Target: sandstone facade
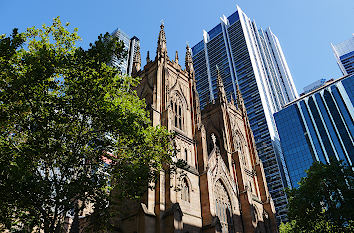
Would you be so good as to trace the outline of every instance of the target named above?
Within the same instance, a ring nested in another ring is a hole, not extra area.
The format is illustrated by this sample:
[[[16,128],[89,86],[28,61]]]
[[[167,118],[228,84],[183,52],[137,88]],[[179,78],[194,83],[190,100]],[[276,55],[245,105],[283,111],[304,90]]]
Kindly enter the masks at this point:
[[[184,176],[166,174],[162,172],[159,181],[154,190],[147,189],[146,197],[139,203],[126,203],[124,212],[126,216],[120,219],[120,227],[122,232],[130,233],[199,232],[207,233],[222,232],[277,232],[274,207],[268,191],[262,164],[258,157],[243,101],[240,91],[235,101],[228,101],[224,89],[220,73],[218,77],[218,99],[207,105],[201,112],[200,107],[190,49],[187,45],[184,71],[178,63],[178,53],[173,61],[167,56],[166,38],[163,24],[161,26],[155,60],[151,61],[148,55],[146,64],[141,71],[140,51],[134,59],[133,76],[139,76],[143,79],[137,90],[139,96],[145,99],[154,126],[163,125],[169,130],[176,132],[175,144],[178,150],[177,158],[185,160],[188,166],[183,171]]]

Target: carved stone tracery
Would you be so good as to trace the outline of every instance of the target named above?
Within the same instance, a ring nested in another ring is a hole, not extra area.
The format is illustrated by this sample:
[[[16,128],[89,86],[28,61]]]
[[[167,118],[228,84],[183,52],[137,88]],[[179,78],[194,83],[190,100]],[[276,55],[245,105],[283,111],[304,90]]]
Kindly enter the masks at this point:
[[[219,178],[215,185],[215,203],[216,214],[219,218],[222,228],[222,232],[224,233],[232,232],[233,225],[232,214],[233,213],[230,199],[225,187]]]
[[[240,156],[241,161],[244,166],[248,165],[247,164],[245,157],[245,149],[244,151],[245,144],[245,140],[242,135],[239,131],[240,130],[233,130],[233,141],[235,149],[235,151],[238,151]]]

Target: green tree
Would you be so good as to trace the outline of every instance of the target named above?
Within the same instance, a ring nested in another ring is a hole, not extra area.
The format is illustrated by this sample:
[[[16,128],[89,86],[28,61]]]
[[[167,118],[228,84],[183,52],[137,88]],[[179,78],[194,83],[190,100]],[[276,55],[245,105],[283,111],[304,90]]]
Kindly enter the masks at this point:
[[[301,179],[298,188],[292,189],[287,191],[289,198],[289,215],[290,223],[284,224],[280,227],[281,232],[354,232],[353,222],[354,210],[354,179],[352,167],[346,166],[332,157],[329,164],[324,164],[320,162],[314,162],[307,172],[307,176]]]
[[[69,30],[69,24],[63,26],[59,18],[54,19],[52,25],[39,28],[29,28],[21,34],[15,28],[11,36],[2,35],[0,39],[0,203],[0,228],[8,229],[12,232],[29,232],[42,230],[46,232],[59,232],[68,213],[74,209],[75,216],[89,204],[93,206],[95,216],[103,216],[110,203],[110,189],[117,187],[121,198],[140,198],[149,184],[156,180],[163,165],[171,163],[171,134],[161,127],[152,127],[143,100],[139,99],[134,90],[140,79],[121,75],[118,69],[107,65],[114,53],[120,60],[126,54],[123,43],[111,38],[108,33],[99,36],[96,42],[90,45],[86,50],[75,45],[79,38],[77,29]]]
[[[282,222],[279,227],[279,232],[282,233],[293,233],[295,231],[294,228],[296,224],[297,223],[293,220],[294,221],[285,222],[287,223]]]

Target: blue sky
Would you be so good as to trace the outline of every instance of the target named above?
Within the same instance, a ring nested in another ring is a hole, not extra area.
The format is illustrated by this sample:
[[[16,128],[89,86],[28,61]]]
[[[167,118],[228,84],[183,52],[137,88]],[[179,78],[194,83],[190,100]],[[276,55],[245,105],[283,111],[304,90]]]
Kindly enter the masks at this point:
[[[228,16],[236,10],[237,3],[249,17],[255,20],[258,26],[265,28],[269,26],[279,39],[292,74],[297,90],[301,93],[303,87],[312,82],[322,78],[339,78],[341,74],[331,50],[330,43],[337,43],[350,38],[354,31],[354,0],[211,0],[131,0],[127,1],[119,0],[92,1],[66,0],[57,1],[41,0],[22,1],[18,0],[0,0],[0,34],[9,34],[14,26],[23,31],[28,27],[49,24],[54,17],[60,16],[63,22],[70,22],[72,26],[79,28],[79,34],[83,40],[80,45],[87,48],[89,43],[94,41],[99,33],[112,32],[115,28],[120,28],[131,36],[136,35],[141,41],[142,60],[144,65],[146,51],[150,50],[151,58],[155,53],[160,21],[164,19],[167,41],[167,47],[170,57],[174,58],[175,50],[179,52],[180,63],[184,62],[185,45],[188,40],[190,45],[194,45],[202,39],[202,29],[209,30],[220,22],[219,17],[224,14]]]

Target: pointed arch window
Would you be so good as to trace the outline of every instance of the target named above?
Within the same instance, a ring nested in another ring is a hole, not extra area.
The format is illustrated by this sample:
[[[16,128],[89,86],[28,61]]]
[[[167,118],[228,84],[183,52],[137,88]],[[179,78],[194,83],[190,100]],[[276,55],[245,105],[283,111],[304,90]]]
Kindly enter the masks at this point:
[[[242,135],[239,131],[235,131],[233,134],[233,137],[235,149],[237,151],[239,151],[240,155],[241,162],[246,166],[247,162],[246,164],[245,153],[245,148],[244,150],[245,144],[244,139]]]
[[[172,118],[174,127],[178,128],[182,130],[183,130],[183,125],[184,121],[183,116],[182,110],[183,112],[183,106],[181,102],[178,98],[174,98],[176,99],[171,101],[171,106],[173,114],[173,116]]]
[[[181,196],[181,198],[183,201],[190,202],[190,188],[186,179],[185,177],[182,181]]]
[[[238,131],[234,131],[233,134],[233,138],[235,150],[240,151],[242,154],[243,150],[243,138],[240,132]]]
[[[229,233],[233,232],[233,231],[232,208],[230,199],[225,187],[220,180],[218,180],[215,185],[215,193],[216,201],[215,206],[216,210],[216,214],[219,218],[222,228],[222,232]]]

